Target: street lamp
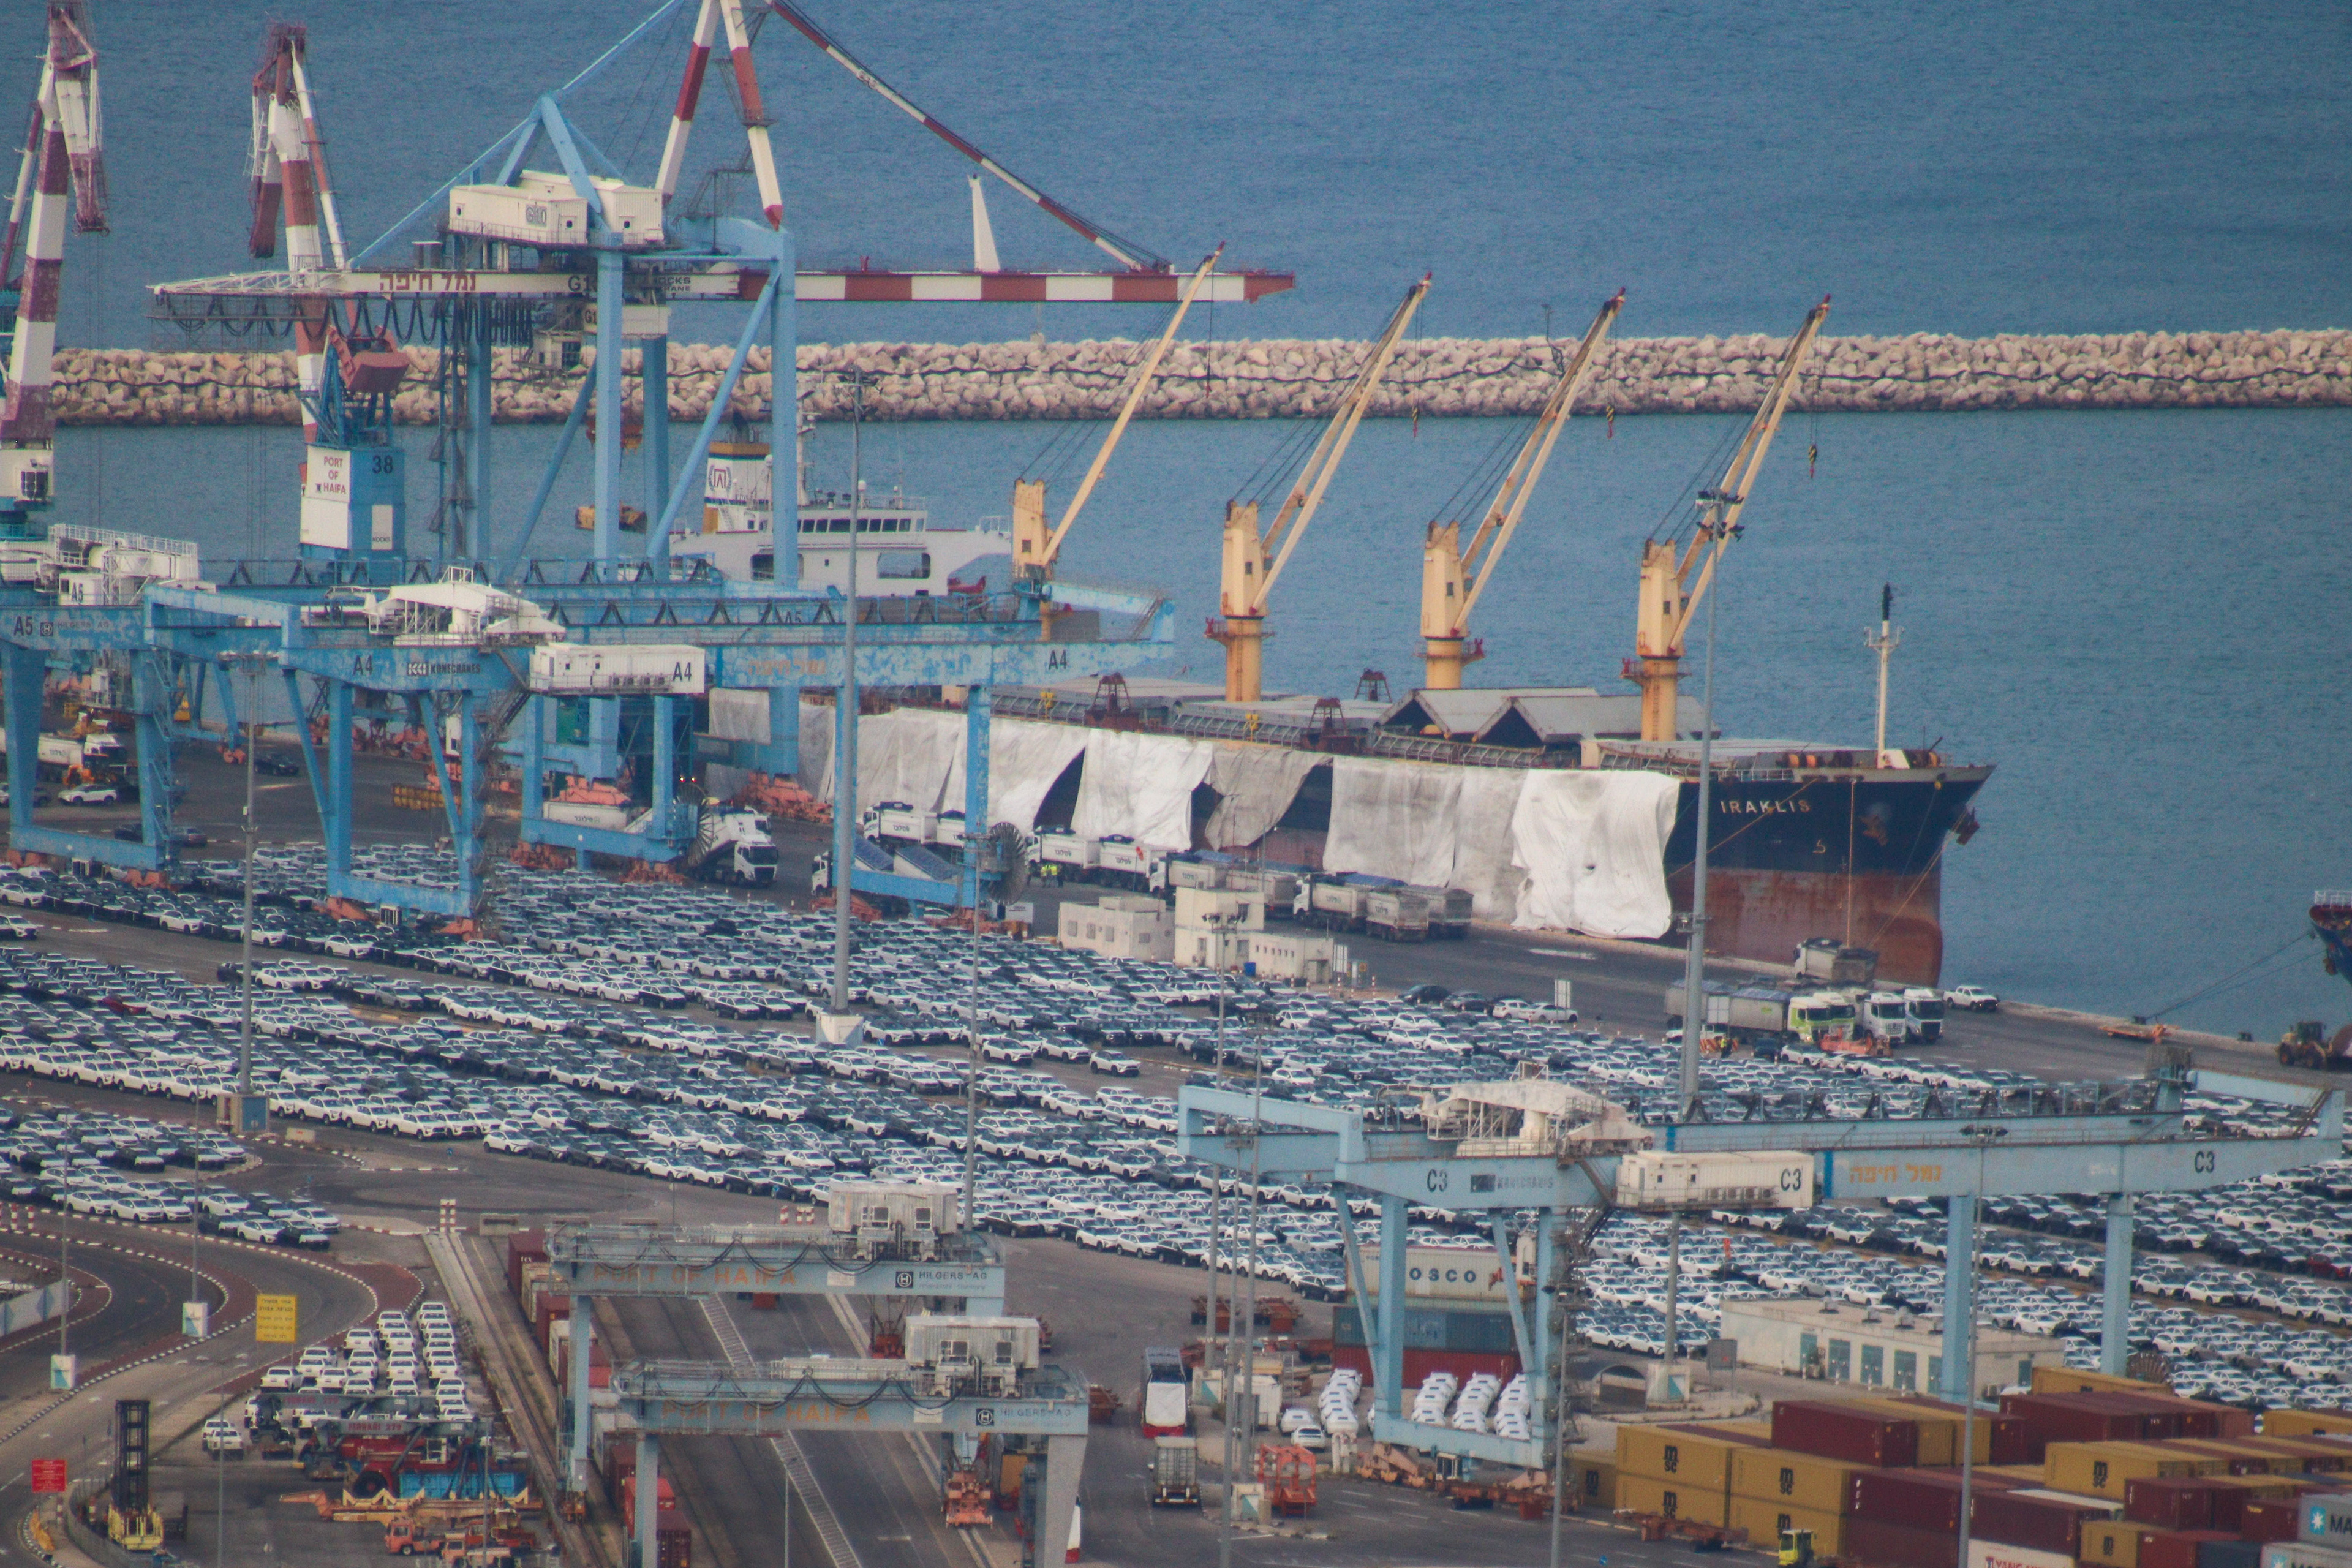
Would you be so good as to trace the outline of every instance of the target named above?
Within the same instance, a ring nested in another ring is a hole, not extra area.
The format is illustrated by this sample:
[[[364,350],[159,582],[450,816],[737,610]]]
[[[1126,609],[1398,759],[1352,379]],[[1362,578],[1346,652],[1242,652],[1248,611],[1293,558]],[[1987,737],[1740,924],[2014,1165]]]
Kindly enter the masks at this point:
[[[254,1114],[252,1069],[254,861],[257,833],[256,812],[256,756],[258,730],[258,691],[262,668],[275,662],[274,656],[258,650],[223,654],[220,661],[225,668],[241,669],[247,678],[247,702],[243,716],[246,786],[243,814],[242,913],[239,973],[240,1014],[237,1086],[234,1094],[222,1099],[220,1120],[238,1134],[267,1131],[267,1103],[258,1117]]]

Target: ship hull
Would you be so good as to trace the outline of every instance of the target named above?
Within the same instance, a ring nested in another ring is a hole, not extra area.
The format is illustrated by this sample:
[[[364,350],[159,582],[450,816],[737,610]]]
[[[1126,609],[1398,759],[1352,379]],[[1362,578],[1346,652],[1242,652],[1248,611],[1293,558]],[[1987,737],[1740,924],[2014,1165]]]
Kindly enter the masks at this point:
[[[1922,985],[1939,983],[1943,951],[1940,912],[1941,860],[1990,770],[1983,768],[1937,768],[1897,772],[1784,773],[1773,777],[1725,776],[1711,790],[1707,946],[1713,952],[1785,964],[1802,942],[1821,936],[1878,951],[1881,978]],[[1685,781],[1665,856],[1669,891],[1678,914],[1691,910],[1698,788]]]

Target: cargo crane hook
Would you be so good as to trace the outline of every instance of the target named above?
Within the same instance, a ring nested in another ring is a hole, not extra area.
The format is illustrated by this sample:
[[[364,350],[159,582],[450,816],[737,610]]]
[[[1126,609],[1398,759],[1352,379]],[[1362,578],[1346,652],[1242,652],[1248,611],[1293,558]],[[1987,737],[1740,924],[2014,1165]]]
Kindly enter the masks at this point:
[[[1518,525],[1554,446],[1570,416],[1574,398],[1590,375],[1601,348],[1623,305],[1622,289],[1602,304],[1571,360],[1562,372],[1465,550],[1461,543],[1459,521],[1431,522],[1425,538],[1420,627],[1424,643],[1424,686],[1432,689],[1459,689],[1465,665],[1483,657],[1483,650],[1467,645],[1469,618]]]
[[[1262,698],[1265,623],[1272,589],[1315,514],[1401,341],[1430,286],[1431,274],[1412,285],[1333,410],[1328,426],[1300,470],[1269,528],[1260,533],[1256,501],[1229,501],[1224,521],[1221,590],[1222,618],[1210,622],[1206,635],[1224,647],[1226,700],[1255,702]]]
[[[1637,623],[1637,658],[1627,660],[1624,674],[1642,688],[1642,739],[1652,742],[1675,740],[1680,666],[1692,618],[1708,591],[1727,544],[1741,532],[1740,516],[1829,310],[1828,296],[1811,310],[1785,348],[1773,380],[1720,481],[1698,494],[1699,514],[1687,545],[1668,537],[1652,537],[1643,546]]]

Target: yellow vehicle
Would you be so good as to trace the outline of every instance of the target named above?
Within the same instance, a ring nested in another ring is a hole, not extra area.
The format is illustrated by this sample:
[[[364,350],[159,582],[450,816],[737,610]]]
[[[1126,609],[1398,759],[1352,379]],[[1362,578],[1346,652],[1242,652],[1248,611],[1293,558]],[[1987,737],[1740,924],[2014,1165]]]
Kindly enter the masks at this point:
[[[1809,1530],[1783,1529],[1780,1533],[1778,1553],[1779,1568],[1810,1568],[1814,1561],[1812,1531]]]

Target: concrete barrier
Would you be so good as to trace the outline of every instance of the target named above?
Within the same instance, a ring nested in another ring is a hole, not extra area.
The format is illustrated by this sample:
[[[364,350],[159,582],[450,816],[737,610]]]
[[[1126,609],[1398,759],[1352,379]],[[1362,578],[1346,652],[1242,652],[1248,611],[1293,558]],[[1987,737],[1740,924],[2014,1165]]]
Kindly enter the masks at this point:
[[[2268,331],[1967,338],[1932,334],[1822,339],[1801,383],[1799,407],[1824,412],[2338,405],[2352,404],[2352,331]],[[1013,420],[1108,417],[1139,349],[1131,341],[1073,342],[805,344],[798,353],[802,399],[819,419],[846,416],[848,372],[866,374],[868,416],[885,420]],[[60,350],[56,414],[71,425],[293,425],[299,416],[289,353]],[[1360,342],[1264,340],[1177,345],[1139,412],[1143,417],[1241,419],[1311,416],[1327,412],[1365,352]],[[1580,409],[1626,415],[1752,410],[1769,379],[1781,341],[1761,336],[1619,340],[1605,352]],[[1537,410],[1569,345],[1530,339],[1410,340],[1398,351],[1372,411],[1375,417],[1519,416]],[[583,373],[541,371],[516,350],[496,352],[494,416],[508,424],[561,421],[568,414]],[[671,415],[700,419],[717,391],[729,351],[716,344],[677,344],[671,350]],[[407,350],[416,373],[394,402],[395,418],[407,425],[435,422],[434,351]],[[771,390],[767,350],[757,348],[731,401],[734,413],[763,421]],[[641,407],[634,378],[626,388],[632,413]]]

